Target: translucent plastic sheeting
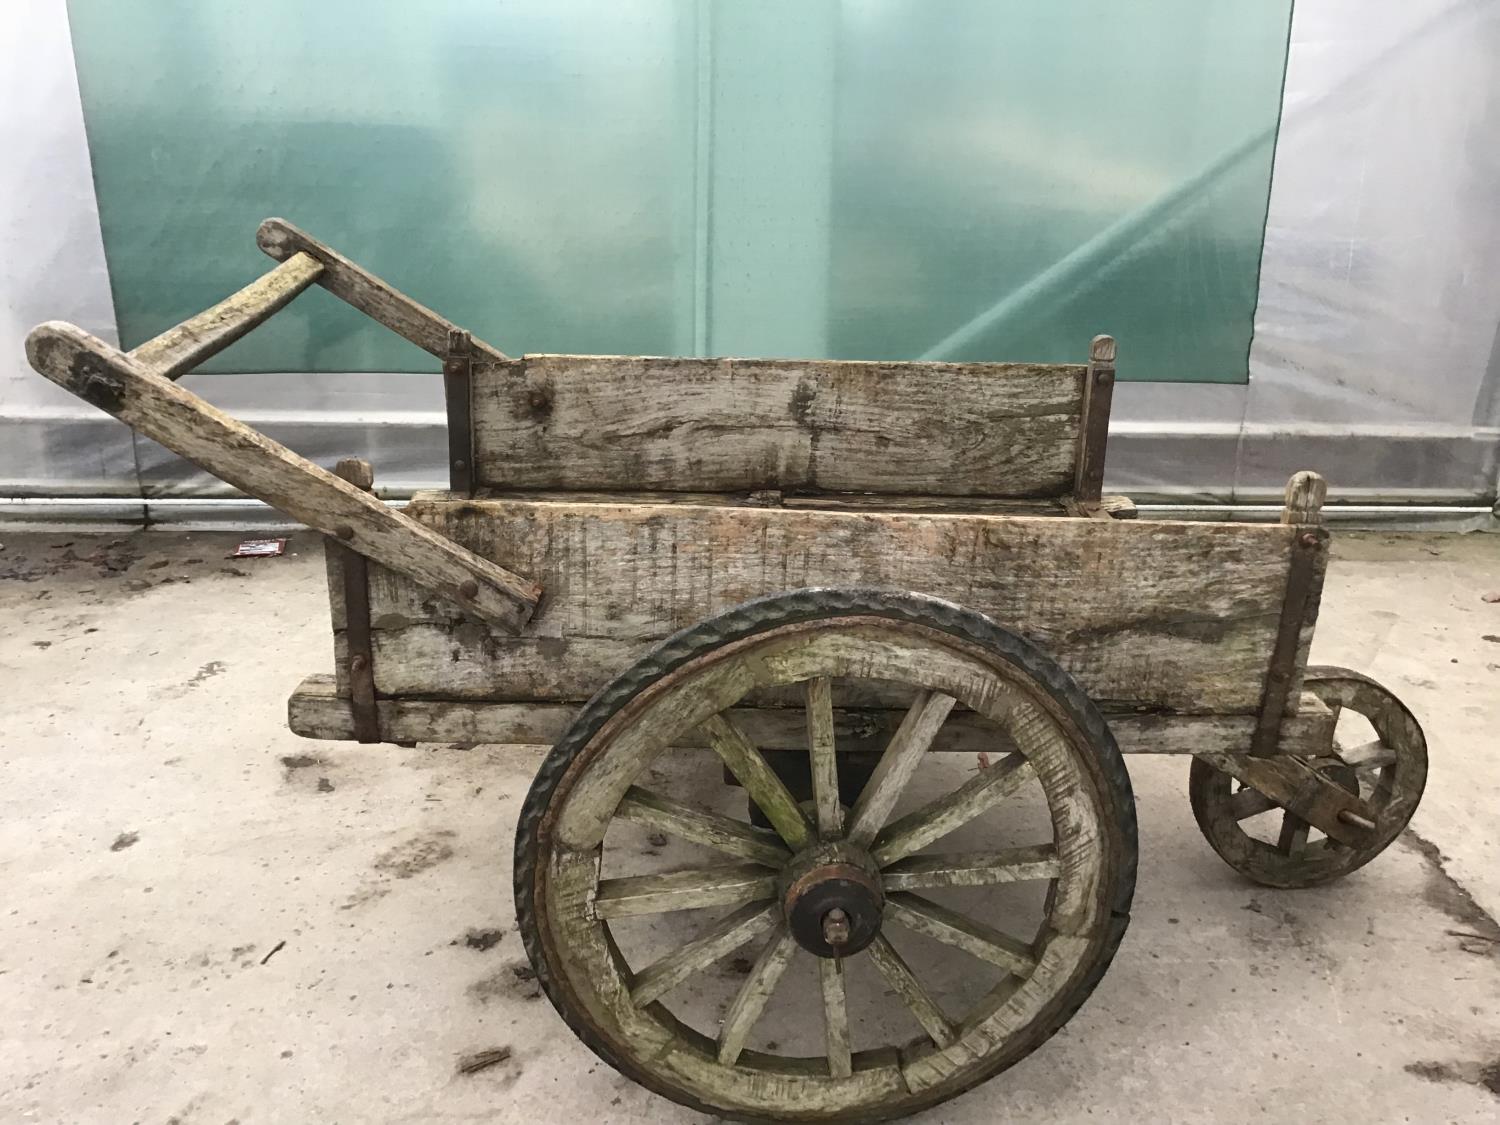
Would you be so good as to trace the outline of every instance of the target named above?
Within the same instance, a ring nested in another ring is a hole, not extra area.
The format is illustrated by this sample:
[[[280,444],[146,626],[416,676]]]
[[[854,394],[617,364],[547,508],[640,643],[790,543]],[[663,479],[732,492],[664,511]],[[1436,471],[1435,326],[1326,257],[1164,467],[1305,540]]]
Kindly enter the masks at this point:
[[[1141,6],[1102,0],[863,0],[742,4],[660,0],[578,3],[437,0],[419,5],[348,0],[130,4],[76,0],[69,5],[120,334],[130,347],[204,307],[266,267],[249,234],[270,213],[289,217],[505,350],[1077,361],[1100,330],[1125,338],[1122,378],[1234,382],[1245,378],[1287,35],[1289,0],[1160,0]],[[315,292],[215,361],[223,371],[431,371],[428,359]]]

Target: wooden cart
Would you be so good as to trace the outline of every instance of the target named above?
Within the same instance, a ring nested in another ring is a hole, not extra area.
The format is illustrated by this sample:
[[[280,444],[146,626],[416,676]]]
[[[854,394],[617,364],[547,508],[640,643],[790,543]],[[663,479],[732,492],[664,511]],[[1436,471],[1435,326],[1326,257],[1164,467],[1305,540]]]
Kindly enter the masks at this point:
[[[1101,490],[1115,346],[1099,336],[1085,365],[959,364],[505,355],[448,323],[289,224],[271,219],[257,241],[281,265],[222,304],[125,354],[65,323],[38,326],[27,348],[38,371],[160,443],[327,536],[336,674],[308,677],[289,700],[291,729],[308,737],[410,745],[416,742],[552,743],[518,818],[514,874],[518,922],[538,978],[561,1015],[602,1058],[660,1094],[716,1114],[786,1121],[868,1120],[902,1115],[951,1097],[1024,1057],[1071,1017],[1103,973],[1128,924],[1137,852],[1134,803],[1122,753],[1193,754],[1189,798],[1208,843],[1239,873],[1274,887],[1306,887],[1353,871],[1387,846],[1407,825],[1426,780],[1425,740],[1412,714],[1383,687],[1351,671],[1306,667],[1327,554],[1320,477],[1295,475],[1280,524],[1152,522]],[[223,414],[173,381],[316,283],[443,360],[452,484],[394,512],[372,495],[369,466],[349,460],[331,474]],[[1365,739],[1334,738],[1364,721]]]

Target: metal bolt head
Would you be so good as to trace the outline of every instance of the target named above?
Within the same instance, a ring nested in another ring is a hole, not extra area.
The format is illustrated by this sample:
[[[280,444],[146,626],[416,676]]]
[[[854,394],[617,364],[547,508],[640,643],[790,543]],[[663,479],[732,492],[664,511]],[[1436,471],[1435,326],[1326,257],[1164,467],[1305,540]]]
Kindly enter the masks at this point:
[[[830,946],[837,948],[847,945],[850,935],[850,926],[848,917],[843,909],[835,908],[824,915],[822,922],[822,931],[825,942]]]
[[[458,592],[464,599],[471,600],[477,597],[479,593],[479,584],[473,579],[467,579],[458,586]]]

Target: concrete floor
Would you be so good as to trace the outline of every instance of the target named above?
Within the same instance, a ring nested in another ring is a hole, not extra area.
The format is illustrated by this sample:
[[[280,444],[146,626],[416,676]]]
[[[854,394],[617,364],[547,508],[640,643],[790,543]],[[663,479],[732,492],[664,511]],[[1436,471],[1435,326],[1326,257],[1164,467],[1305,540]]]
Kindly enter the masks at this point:
[[[511,916],[509,858],[515,813],[541,753],[533,747],[378,749],[300,740],[284,729],[284,700],[303,674],[331,667],[319,543],[303,535],[280,560],[226,561],[234,536],[144,533],[123,537],[0,535],[0,671],[7,700],[0,780],[0,1120],[76,1122],[447,1121],[690,1121],[698,1118],[633,1086],[580,1046],[518,968],[526,962]],[[1276,893],[1241,882],[1200,840],[1185,798],[1186,761],[1133,759],[1143,849],[1133,925],[1111,970],[1080,1014],[1052,1043],[992,1083],[927,1115],[926,1121],[1500,1121],[1500,736],[1500,606],[1481,599],[1500,588],[1500,536],[1432,537],[1339,535],[1314,659],[1362,669],[1393,686],[1426,723],[1433,761],[1427,795],[1409,834],[1375,863],[1330,889]],[[505,1045],[510,1059],[470,1075],[457,1072],[465,1055]]]

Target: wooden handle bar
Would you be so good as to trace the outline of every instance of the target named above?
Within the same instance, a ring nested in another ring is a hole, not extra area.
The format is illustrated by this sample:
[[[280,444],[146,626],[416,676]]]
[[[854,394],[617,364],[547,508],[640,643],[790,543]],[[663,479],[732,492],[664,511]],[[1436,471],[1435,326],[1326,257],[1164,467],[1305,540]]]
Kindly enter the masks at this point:
[[[135,348],[129,355],[139,366],[153,374],[175,380],[252,330],[286,305],[316,280],[323,271],[323,265],[311,256],[299,253],[291,257],[256,281],[209,309]]]
[[[26,344],[31,366],[51,380],[227,482],[317,530],[340,539],[356,551],[449,598],[479,616],[511,632],[519,632],[533,613],[542,592],[538,585],[476,555],[447,538],[388,507],[382,501],[243,424],[124,353],[71,324],[49,321],[32,330]]]
[[[280,218],[268,218],[261,224],[256,237],[257,245],[272,258],[288,261],[301,252],[315,259],[324,267],[317,280],[320,285],[358,310],[435,356],[443,358],[447,353],[450,332],[457,331],[457,326],[394,288],[297,227]],[[502,351],[475,338],[473,348],[477,358],[504,360],[508,358]]]

